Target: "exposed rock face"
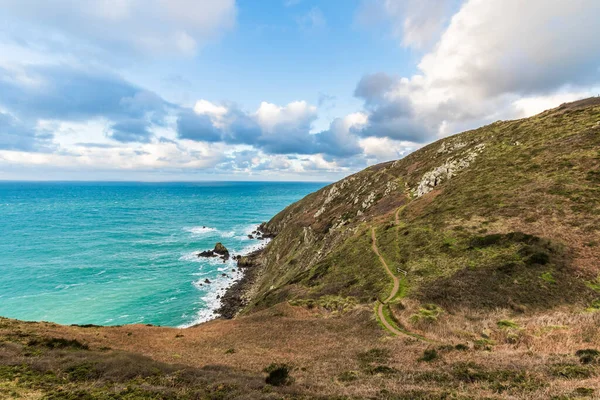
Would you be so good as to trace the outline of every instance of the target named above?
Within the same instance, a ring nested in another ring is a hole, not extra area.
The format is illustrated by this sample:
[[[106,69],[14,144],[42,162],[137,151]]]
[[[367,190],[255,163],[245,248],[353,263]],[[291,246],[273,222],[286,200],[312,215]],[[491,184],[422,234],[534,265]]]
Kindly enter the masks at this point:
[[[420,197],[430,192],[441,183],[450,179],[462,170],[469,167],[470,165],[485,148],[485,144],[478,144],[468,152],[461,158],[456,159],[452,158],[448,159],[445,163],[425,173],[422,178],[417,187],[413,192],[416,197]],[[438,152],[439,153],[445,153],[456,149],[456,147],[449,146],[449,149],[444,142]],[[459,148],[465,147],[464,143],[459,143]]]
[[[270,229],[270,228],[265,221],[258,226],[256,233],[257,232],[259,236],[256,237],[259,239],[268,239],[273,238],[276,236],[276,232]]]

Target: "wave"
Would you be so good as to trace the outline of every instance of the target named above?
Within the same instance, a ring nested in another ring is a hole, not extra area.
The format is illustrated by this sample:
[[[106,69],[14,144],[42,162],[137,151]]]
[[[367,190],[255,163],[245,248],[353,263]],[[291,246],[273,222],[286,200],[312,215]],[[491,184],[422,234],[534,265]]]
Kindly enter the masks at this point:
[[[203,226],[198,226],[196,227],[186,227],[182,229],[185,231],[191,233],[196,236],[199,236],[207,234],[212,232],[216,232],[218,230],[215,228]]]
[[[74,284],[60,284],[56,286],[55,285],[55,289],[60,289],[65,290],[70,288],[73,287],[83,286],[87,284],[85,283],[78,283]]]
[[[185,231],[191,233],[193,237],[208,236],[208,235],[219,236],[223,238],[246,238],[247,240],[247,235],[253,231],[245,227],[241,234],[236,229],[225,231],[221,231],[218,229],[213,227],[199,226],[197,227],[186,227],[182,229]],[[255,230],[256,226],[251,225]]]

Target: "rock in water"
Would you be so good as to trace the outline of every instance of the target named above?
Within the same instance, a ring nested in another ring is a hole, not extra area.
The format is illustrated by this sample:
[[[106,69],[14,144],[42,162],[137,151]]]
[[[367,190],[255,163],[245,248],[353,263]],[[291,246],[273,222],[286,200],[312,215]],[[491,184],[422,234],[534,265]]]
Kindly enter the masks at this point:
[[[229,259],[230,255],[228,250],[223,244],[219,242],[215,246],[213,250],[209,250],[203,251],[197,254],[198,257],[205,257],[209,258],[216,257],[220,256],[223,260],[223,261],[227,261]]]
[[[213,252],[219,255],[225,260],[229,259],[230,255],[228,250],[222,243],[218,242],[215,246],[213,250]]]

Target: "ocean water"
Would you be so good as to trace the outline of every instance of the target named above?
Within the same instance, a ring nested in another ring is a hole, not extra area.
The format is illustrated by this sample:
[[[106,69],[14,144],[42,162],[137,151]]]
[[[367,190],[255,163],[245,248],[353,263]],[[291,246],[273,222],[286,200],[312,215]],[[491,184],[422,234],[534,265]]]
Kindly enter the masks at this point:
[[[232,270],[234,263],[198,258],[196,252],[213,248],[218,240],[226,245],[233,255],[246,253],[265,244],[247,236],[260,222],[268,220],[288,205],[325,185],[321,183],[214,182],[210,183],[46,183],[0,182],[0,315],[24,320],[49,321],[65,324],[118,325],[136,323],[184,327],[210,319],[219,303],[217,296],[238,277]],[[202,283],[207,278],[213,282],[208,285]]]

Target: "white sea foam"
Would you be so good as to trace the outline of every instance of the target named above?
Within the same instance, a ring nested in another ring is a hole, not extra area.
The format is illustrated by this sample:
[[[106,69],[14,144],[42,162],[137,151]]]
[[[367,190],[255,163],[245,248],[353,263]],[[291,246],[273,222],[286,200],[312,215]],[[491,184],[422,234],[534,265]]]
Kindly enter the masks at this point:
[[[197,312],[193,320],[186,324],[181,325],[180,328],[187,328],[216,318],[215,310],[220,307],[221,302],[219,297],[229,286],[242,277],[242,273],[238,270],[232,271],[235,267],[235,260],[230,259],[225,263],[226,267],[218,268],[217,271],[212,271],[211,275],[217,274],[214,278],[210,278],[210,284],[204,283],[205,278],[202,278],[192,283],[196,288],[203,291],[208,290],[200,299],[205,307]],[[221,276],[224,272],[227,276]],[[226,269],[229,271],[225,273]]]
[[[228,238],[233,238],[243,241],[250,241],[252,242],[238,251],[234,251],[230,250],[232,257],[224,263],[220,257],[210,258],[198,257],[198,250],[184,254],[180,258],[181,261],[195,262],[201,264],[198,271],[191,275],[199,278],[191,284],[204,294],[200,299],[203,306],[196,314],[191,322],[181,325],[180,328],[186,328],[214,319],[216,316],[215,312],[221,305],[220,295],[236,281],[242,277],[243,273],[238,269],[234,257],[237,255],[246,255],[263,248],[270,242],[270,239],[260,241],[248,238],[249,235],[259,227],[255,224],[250,225],[236,227],[233,231],[221,232],[214,228],[201,227],[191,228],[183,228],[187,231],[193,234],[199,234],[218,233],[221,237]],[[207,278],[210,280],[210,284],[204,283]],[[187,319],[187,313],[181,317]],[[211,268],[204,269],[205,266],[210,266]]]
[[[200,236],[205,235],[212,232],[216,232],[218,230],[215,228],[203,226],[198,226],[196,227],[187,227],[183,228],[184,230],[185,231],[191,233],[196,236]]]
[[[86,285],[86,283],[77,283],[75,284],[62,284],[55,286],[55,289],[68,289],[72,287],[76,287]]]
[[[168,298],[162,301],[160,301],[160,304],[164,304],[169,303],[177,299],[177,297],[171,297],[169,298]]]

